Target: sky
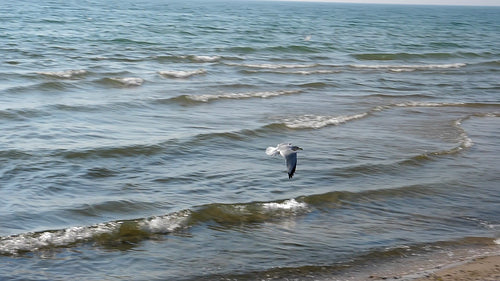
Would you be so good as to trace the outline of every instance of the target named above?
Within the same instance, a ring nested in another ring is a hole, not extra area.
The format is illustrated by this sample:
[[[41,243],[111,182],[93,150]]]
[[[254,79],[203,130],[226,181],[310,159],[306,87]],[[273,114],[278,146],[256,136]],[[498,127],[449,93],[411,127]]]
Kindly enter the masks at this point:
[[[332,2],[355,3],[375,3],[398,4],[408,4],[441,5],[462,5],[485,6],[500,6],[500,0],[290,0],[293,1],[316,2]]]

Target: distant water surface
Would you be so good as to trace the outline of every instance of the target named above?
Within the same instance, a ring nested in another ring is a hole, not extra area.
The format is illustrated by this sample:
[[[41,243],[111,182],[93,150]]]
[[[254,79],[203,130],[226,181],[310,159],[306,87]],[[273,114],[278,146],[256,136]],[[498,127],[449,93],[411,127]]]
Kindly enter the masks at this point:
[[[369,276],[370,270],[394,264],[410,264],[428,257],[447,258],[498,250],[500,235],[500,44],[500,8],[490,7],[409,6],[277,2],[212,1],[26,1],[1,3],[0,17],[0,280],[290,280],[316,280],[333,276]],[[289,141],[301,146],[296,175],[289,181],[283,158],[265,156],[266,147]]]

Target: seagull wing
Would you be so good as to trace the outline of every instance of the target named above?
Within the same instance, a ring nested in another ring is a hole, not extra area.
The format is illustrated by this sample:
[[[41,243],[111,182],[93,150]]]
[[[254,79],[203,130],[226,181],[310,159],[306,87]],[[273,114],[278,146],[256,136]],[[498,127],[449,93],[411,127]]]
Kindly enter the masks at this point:
[[[289,153],[285,156],[287,169],[288,174],[290,179],[292,178],[294,173],[295,173],[297,162],[297,153],[295,152],[291,153]]]
[[[266,150],[266,154],[270,156],[274,156],[280,153],[279,152],[279,151],[277,147],[268,147]]]

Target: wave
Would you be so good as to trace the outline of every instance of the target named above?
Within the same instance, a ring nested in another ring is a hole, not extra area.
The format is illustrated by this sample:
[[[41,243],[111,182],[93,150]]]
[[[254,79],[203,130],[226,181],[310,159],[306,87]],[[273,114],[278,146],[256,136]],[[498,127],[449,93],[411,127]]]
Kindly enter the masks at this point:
[[[368,94],[363,97],[378,97],[382,98],[401,99],[407,99],[411,98],[420,99],[431,99],[436,97],[429,94],[419,93],[413,93],[409,92],[411,93],[400,93],[394,94],[386,93],[382,93]]]
[[[107,85],[123,87],[131,87],[140,86],[144,83],[144,79],[135,77],[122,77],[124,78],[118,77],[113,77],[111,78],[104,78],[99,80],[98,82],[102,84]]]
[[[251,224],[278,221],[304,215],[311,212],[315,209],[338,208],[345,202],[354,202],[368,198],[374,199],[398,196],[410,196],[415,193],[419,194],[432,192],[432,188],[427,188],[420,186],[409,186],[393,189],[357,192],[338,191],[321,194],[301,196],[296,198],[264,202],[258,202],[227,204],[218,203],[208,204],[163,215],[129,220],[120,220],[95,224],[87,226],[75,226],[64,229],[25,233],[0,237],[0,255],[17,255],[25,253],[69,247],[84,243],[88,243],[105,247],[109,245],[131,245],[158,235],[181,232],[193,226],[208,224],[216,224],[220,227],[229,228],[243,224]]]
[[[325,74],[333,74],[340,73],[347,70],[378,70],[394,72],[401,72],[424,71],[432,70],[455,69],[461,68],[467,66],[467,63],[454,63],[432,64],[352,64],[345,64],[311,63],[286,64],[280,63],[264,63],[260,64],[242,63],[225,63],[225,65],[246,68],[241,71],[249,73],[265,73],[288,74],[304,75]]]
[[[74,246],[75,244],[89,242],[98,244],[104,246],[111,244],[128,243],[135,243],[148,238],[154,234],[165,233],[169,233],[183,227],[183,225],[190,212],[186,211],[167,215],[135,220],[114,221],[87,226],[78,226],[57,230],[52,230],[8,236],[0,238],[0,254],[7,255],[14,255],[42,250]]]
[[[409,65],[401,64],[402,65],[396,64],[373,64],[375,65],[367,64],[353,64],[348,66],[357,69],[375,69],[388,70],[394,72],[407,72],[423,70],[444,69],[452,69],[459,68],[463,67],[467,65],[466,63],[453,63],[451,64],[413,64]]]
[[[42,110],[33,109],[29,108],[23,108],[21,109],[8,109],[0,110],[0,120],[4,119],[9,120],[13,120],[20,121],[32,118],[40,117],[49,115],[49,113]]]
[[[167,100],[179,102],[184,104],[194,103],[204,103],[217,100],[228,99],[239,99],[262,98],[268,98],[286,95],[301,93],[303,91],[297,90],[280,90],[276,91],[265,91],[253,92],[231,93],[214,94],[196,95],[181,95]]]
[[[303,88],[323,88],[331,86],[335,86],[335,84],[320,82],[308,82],[310,83],[297,84],[296,86]]]
[[[304,115],[292,118],[283,119],[281,123],[274,123],[272,129],[282,129],[278,127],[283,124],[286,128],[293,129],[320,129],[327,126],[334,126],[368,117],[373,113],[399,107],[407,108],[416,107],[473,107],[496,106],[491,104],[471,103],[441,103],[419,102],[407,102],[375,107],[366,112],[350,115],[331,116],[313,115]],[[457,145],[446,150],[432,151],[417,155],[407,159],[384,165],[379,164],[375,167],[359,167],[349,168],[351,173],[353,169],[362,169],[364,172],[369,171],[383,171],[407,165],[417,165],[424,161],[429,160],[437,156],[454,155],[473,146],[473,141],[462,127],[462,123],[467,120],[474,117],[500,117],[500,113],[474,113],[454,121],[451,125],[457,132],[456,138]],[[386,166],[394,166],[392,168]]]
[[[370,112],[374,112],[388,110],[393,108],[397,108],[402,107],[402,108],[423,107],[469,107],[473,108],[494,107],[498,107],[500,104],[484,103],[467,103],[463,102],[451,103],[429,102],[409,101],[407,102],[397,103],[385,105],[377,106],[371,109]]]
[[[199,70],[187,71],[176,71],[172,70],[168,71],[159,71],[158,73],[163,76],[168,78],[172,78],[183,79],[191,77],[197,75],[206,74],[206,70],[202,69],[197,69]]]
[[[41,72],[37,72],[37,74],[53,78],[68,79],[73,79],[80,78],[84,76],[88,73],[88,71],[81,69],[79,70],[73,70],[57,71]]]
[[[484,103],[450,103],[428,102],[409,101],[407,102],[397,103],[377,106],[370,109],[368,111],[350,115],[335,115],[331,116],[327,115],[314,115],[310,114],[282,119],[282,124],[291,129],[319,129],[328,126],[334,126],[367,117],[374,113],[401,107],[401,108],[424,107],[487,107],[491,106],[496,107],[499,105]]]
[[[308,212],[308,205],[295,199],[267,202],[256,202],[237,204],[221,204],[217,203],[205,205],[164,215],[128,220],[121,220],[95,224],[88,226],[76,226],[58,230],[51,230],[0,237],[0,255],[17,255],[29,252],[33,252],[74,246],[83,243],[90,243],[103,246],[122,244],[127,245],[134,244],[152,237],[156,235],[167,234],[184,230],[195,225],[215,223],[224,226],[238,225],[248,223],[260,223],[268,221],[278,220],[284,217],[293,217]]]
[[[216,62],[220,60],[221,58],[220,56],[216,56],[198,55],[189,55],[191,56],[187,56],[187,58],[195,62]]]
[[[286,127],[294,129],[317,129],[322,128],[326,126],[333,125],[337,125],[348,122],[348,121],[360,119],[366,117],[370,113],[361,113],[359,114],[350,115],[332,116],[310,115],[303,115],[298,117],[292,118],[287,118],[282,121]]]
[[[339,70],[317,69],[319,70],[301,70],[289,71],[272,70],[268,71],[258,70],[242,70],[243,73],[247,73],[251,74],[258,73],[271,73],[276,74],[291,75],[289,74],[296,75],[311,75],[332,74],[337,74],[342,72],[343,71]]]
[[[407,102],[377,106],[367,111],[355,114],[345,115],[304,115],[286,118],[255,128],[232,131],[205,133],[182,139],[173,139],[157,143],[152,143],[117,146],[105,146],[76,150],[58,150],[43,152],[55,157],[60,157],[68,159],[105,158],[115,158],[162,155],[168,151],[168,155],[182,155],[193,152],[186,152],[194,147],[198,147],[200,142],[209,143],[218,143],[218,141],[238,141],[265,135],[271,132],[291,130],[315,130],[330,126],[337,126],[370,117],[374,113],[401,107],[405,108],[418,107],[449,107],[498,108],[497,104],[465,103],[442,103],[420,102]],[[492,113],[476,113],[468,115],[455,121],[451,124],[457,133],[456,137],[457,145],[449,149],[438,151],[432,151],[421,154],[397,163],[397,165],[413,165],[431,159],[435,156],[450,155],[458,153],[473,146],[473,141],[460,125],[471,117],[500,117],[500,113],[494,112]],[[11,110],[2,110],[0,114],[0,118],[17,119],[29,118],[46,112],[47,111]],[[86,106],[76,108],[64,105],[58,105],[54,108],[61,110],[91,110],[94,108]],[[173,99],[188,99],[181,96]]]
[[[227,63],[226,65],[230,66],[234,66],[250,68],[265,69],[287,69],[306,68],[310,68],[320,66],[320,64],[315,64],[317,63],[311,64],[271,64],[267,63],[259,64],[241,64]]]
[[[488,58],[492,56],[492,53],[488,52],[477,53],[473,52],[455,52],[449,53],[445,52],[429,53],[406,53],[368,53],[354,54],[351,56],[359,60],[374,61],[381,61],[400,60],[423,59],[429,59],[436,60],[441,59],[464,58],[474,58],[481,57]]]
[[[223,60],[241,60],[241,58],[229,56],[213,55],[177,55],[174,54],[170,55],[159,55],[151,56],[150,59],[160,62],[164,63],[164,62],[187,63],[214,63],[219,62]]]
[[[354,204],[377,201],[384,201],[390,198],[410,198],[435,195],[434,183],[424,185],[411,185],[385,189],[367,190],[358,192],[344,191],[334,191],[321,194],[304,195],[288,199],[271,201],[227,204],[228,203],[212,203],[157,216],[127,220],[119,220],[94,224],[86,226],[75,226],[62,229],[23,233],[15,235],[0,237],[0,255],[17,255],[60,248],[74,247],[86,243],[101,247],[111,246],[115,249],[130,247],[145,240],[152,239],[159,235],[180,234],[195,226],[215,226],[227,229],[248,224],[272,223],[295,218],[314,212],[327,212]]]
[[[228,273],[206,274],[187,279],[203,281],[214,280],[343,280],[415,280],[429,276],[429,274],[446,266],[462,263],[486,256],[498,254],[498,251],[492,251],[493,239],[488,237],[465,237],[453,240],[407,244],[388,247],[377,247],[357,253],[340,261],[320,264],[299,264],[292,266],[281,266],[247,272],[234,272]],[[387,270],[387,264],[395,266]]]
[[[445,151],[433,153],[430,155],[440,155],[453,154],[465,149],[472,147],[473,143],[472,139],[468,136],[466,131],[461,126],[463,122],[469,119],[476,117],[482,118],[495,117],[500,117],[500,113],[474,113],[476,114],[471,114],[463,118],[457,119],[459,120],[454,121],[453,125],[459,132],[459,145],[453,149]]]
[[[414,59],[418,58],[439,59],[449,59],[455,56],[451,53],[420,53],[422,54],[414,53],[363,53],[361,54],[352,54],[353,57],[359,60],[373,60],[377,61],[384,60],[397,60]]]

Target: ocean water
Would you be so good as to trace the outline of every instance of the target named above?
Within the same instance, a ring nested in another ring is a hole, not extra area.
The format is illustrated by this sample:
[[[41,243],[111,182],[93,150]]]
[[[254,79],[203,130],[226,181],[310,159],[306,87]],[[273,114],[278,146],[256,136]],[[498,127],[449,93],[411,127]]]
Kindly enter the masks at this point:
[[[97,1],[25,1],[2,1],[0,17],[0,280],[361,280],[382,269],[407,274],[413,271],[410,265],[429,266],[450,258],[500,251],[500,9],[496,7],[408,6],[282,2],[121,0]],[[296,175],[289,180],[283,158],[265,156],[265,148],[285,141],[301,146]]]

